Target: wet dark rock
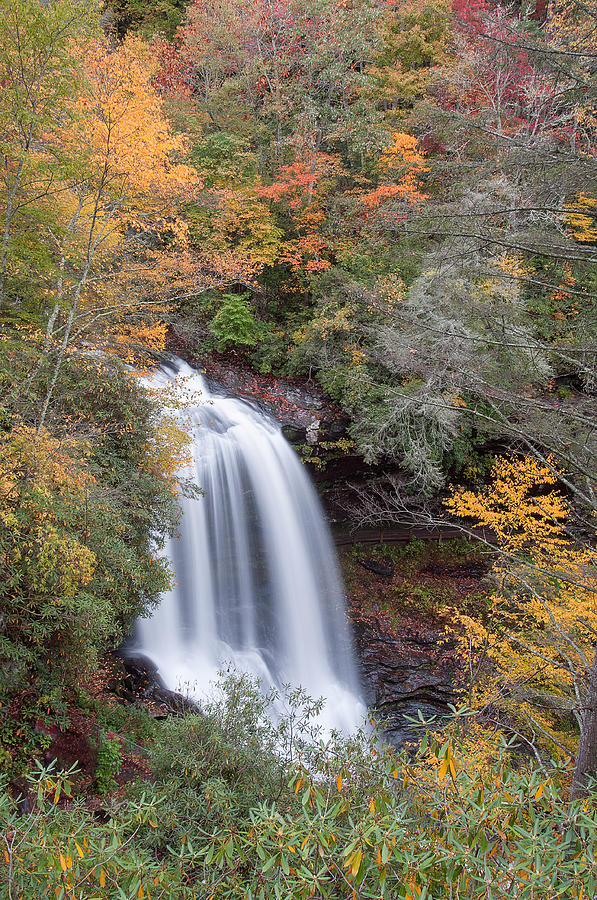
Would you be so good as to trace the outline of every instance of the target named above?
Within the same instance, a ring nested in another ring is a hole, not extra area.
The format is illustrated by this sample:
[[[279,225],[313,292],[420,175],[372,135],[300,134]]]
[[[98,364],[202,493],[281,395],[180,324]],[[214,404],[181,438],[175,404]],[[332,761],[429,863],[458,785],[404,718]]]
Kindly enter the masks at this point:
[[[282,426],[282,432],[287,441],[292,444],[296,444],[304,441],[305,435],[304,431],[292,425],[287,424]]]
[[[367,570],[379,576],[386,577],[393,577],[395,573],[395,566],[389,562],[385,563],[381,561],[369,558],[358,561],[360,565]]]
[[[427,631],[423,634],[415,629],[406,629],[397,637],[383,631],[377,623],[357,623],[355,634],[367,704],[376,712],[376,716],[385,726],[384,736],[394,746],[399,747],[409,741],[416,741],[421,735],[405,717],[418,718],[418,710],[427,719],[434,717],[439,720],[449,712],[448,704],[455,701],[455,667],[451,650],[440,632]]]
[[[8,788],[16,804],[17,810],[19,815],[28,815],[34,810],[35,804],[34,796],[31,790],[31,786],[23,777],[9,782]]]
[[[17,807],[19,815],[26,815],[30,814],[33,810],[33,801],[31,796],[28,792],[27,794],[19,796],[17,800]]]
[[[421,574],[438,575],[458,579],[482,578],[487,574],[492,562],[488,559],[486,560],[468,561],[452,565],[438,564],[433,564],[428,566],[421,570]]]
[[[192,713],[196,714],[201,713],[200,707],[191,699],[177,692],[169,690],[164,684],[158,673],[157,667],[151,660],[141,655],[126,655],[122,660],[125,674],[118,692],[119,696],[125,701],[138,705],[148,706],[152,715],[157,719],[163,719],[172,716],[182,716]]]

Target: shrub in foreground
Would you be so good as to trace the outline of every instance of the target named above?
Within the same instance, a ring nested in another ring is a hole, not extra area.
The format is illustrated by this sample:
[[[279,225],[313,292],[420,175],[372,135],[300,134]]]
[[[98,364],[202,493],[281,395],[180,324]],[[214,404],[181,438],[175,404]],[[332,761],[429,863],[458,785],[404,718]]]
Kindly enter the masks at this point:
[[[102,821],[80,801],[61,802],[69,777],[42,770],[30,777],[38,798],[33,812],[21,816],[5,790],[0,801],[0,831],[4,847],[3,898],[175,898],[261,900],[293,898],[439,900],[456,897],[472,900],[526,900],[593,897],[596,893],[597,788],[593,785],[587,798],[571,803],[564,799],[568,771],[512,764],[512,749],[499,734],[487,737],[466,717],[456,717],[440,737],[429,734],[413,752],[396,755],[373,735],[317,742],[313,729],[307,741],[301,695],[291,698],[286,715],[280,716],[281,701],[276,699],[277,725],[269,724],[267,704],[245,678],[229,679],[224,700],[213,705],[207,716],[167,723],[153,750],[154,785],[137,786],[127,800],[112,801]]]

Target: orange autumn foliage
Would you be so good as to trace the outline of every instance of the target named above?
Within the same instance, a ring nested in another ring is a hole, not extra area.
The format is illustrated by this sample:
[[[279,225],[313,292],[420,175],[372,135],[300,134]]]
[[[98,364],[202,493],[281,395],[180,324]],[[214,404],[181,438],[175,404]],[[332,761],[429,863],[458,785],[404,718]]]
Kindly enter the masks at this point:
[[[411,174],[420,174],[430,171],[423,155],[417,148],[417,139],[411,135],[396,131],[393,135],[393,142],[382,154],[380,160],[380,168],[393,172],[397,170],[401,171],[405,169]]]
[[[81,323],[78,333],[131,362],[137,362],[144,353],[164,349],[169,302],[174,298],[236,283],[250,283],[275,254],[275,249],[264,255],[263,248],[243,245],[235,252],[226,246],[197,249],[190,240],[188,219],[184,214],[189,201],[198,198],[202,180],[194,167],[183,162],[188,149],[186,139],[175,133],[162,108],[163,102],[153,83],[157,63],[141,40],[129,36],[116,50],[99,41],[85,47],[84,60],[85,81],[75,123],[65,129],[64,143],[82,147],[81,166],[85,177],[72,183],[61,201],[65,215],[73,223],[60,248],[75,264],[75,272],[90,251],[103,269],[101,278],[88,278],[80,297],[78,318]],[[259,228],[259,216],[265,217],[262,231],[268,227],[266,206],[255,205],[249,225]],[[222,215],[237,219],[228,197],[222,199]],[[67,276],[61,288],[66,296],[69,290]]]
[[[80,48],[82,73],[81,86],[73,120],[62,122],[61,149],[79,158],[76,170],[60,192],[57,204],[67,225],[55,238],[59,270],[55,294],[56,302],[70,311],[67,341],[83,336],[104,348],[120,349],[129,342],[136,347],[145,343],[145,350],[162,350],[166,328],[160,319],[165,310],[146,307],[141,282],[154,280],[148,260],[155,252],[168,255],[187,245],[187,225],[182,214],[187,201],[195,196],[201,184],[196,170],[182,161],[187,150],[186,141],[174,131],[162,108],[162,101],[152,83],[156,65],[142,41],[130,37],[115,48],[98,39]]]
[[[129,36],[115,49],[108,48],[103,42],[95,42],[86,48],[84,60],[87,87],[79,101],[79,126],[76,137],[87,149],[90,160],[100,167],[105,166],[112,178],[126,179],[128,192],[127,207],[133,206],[133,198],[153,201],[154,213],[159,213],[159,202],[168,199],[180,200],[182,191],[187,200],[192,198],[200,185],[196,170],[176,158],[187,151],[187,140],[174,132],[162,109],[163,102],[151,84],[158,65],[138,38]],[[153,229],[164,222],[159,218],[152,222]]]
[[[308,274],[323,271],[331,266],[330,256],[333,249],[330,239],[324,231],[330,194],[336,181],[345,171],[342,162],[337,156],[321,152],[313,152],[278,170],[279,179],[260,189],[260,196],[277,203],[284,201],[293,219],[298,237],[286,241],[280,255],[280,261],[288,263],[295,272],[303,268]]]
[[[597,197],[579,192],[571,203],[566,204],[566,210],[565,223],[575,241],[582,243],[597,243]]]
[[[379,160],[379,168],[383,179],[374,192],[365,193],[360,199],[366,214],[369,215],[396,200],[402,201],[409,205],[416,205],[428,197],[419,187],[420,177],[430,170],[424,157],[417,147],[417,138],[404,133],[394,132],[391,145],[385,149]]]

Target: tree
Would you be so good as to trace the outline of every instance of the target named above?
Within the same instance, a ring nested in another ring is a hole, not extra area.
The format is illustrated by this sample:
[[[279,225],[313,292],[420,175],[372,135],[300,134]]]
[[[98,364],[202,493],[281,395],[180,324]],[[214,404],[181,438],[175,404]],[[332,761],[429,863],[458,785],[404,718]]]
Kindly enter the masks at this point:
[[[588,109],[591,105],[590,58],[569,47],[542,42],[533,22],[479,7],[473,17],[456,22],[455,56],[428,87],[427,105],[414,112],[413,126],[425,129],[426,199],[405,215],[378,216],[373,224],[412,253],[408,269],[403,256],[397,268],[362,291],[362,307],[376,310],[368,320],[363,315],[353,337],[363,355],[362,372],[344,375],[330,346],[322,350],[318,357],[329,384],[336,366],[338,384],[366,376],[372,390],[352,422],[353,437],[368,459],[401,463],[411,491],[433,492],[459,471],[481,474],[478,447],[511,446],[544,462],[551,453],[560,470],[572,473],[568,485],[585,509],[595,509],[595,435],[590,421],[594,415],[596,292],[593,230],[594,134]],[[386,285],[400,278],[407,283],[402,302],[387,304]],[[377,315],[385,303],[386,316]]]
[[[591,545],[581,545],[568,533],[571,509],[552,470],[529,458],[499,459],[494,465],[489,486],[481,491],[455,490],[445,505],[455,516],[471,519],[494,535],[498,554],[491,573],[496,586],[484,621],[473,622],[455,617],[466,629],[461,643],[469,658],[469,669],[482,675],[470,695],[476,708],[496,707],[509,710],[535,738],[551,737],[564,752],[574,753],[574,747],[552,727],[549,710],[562,709],[573,715],[581,735],[579,758],[573,794],[580,791],[587,775],[597,774],[597,744],[589,739],[595,730],[596,711],[590,697],[597,616],[597,555]]]
[[[347,175],[345,161],[359,159],[361,168],[370,149],[387,137],[387,129],[381,126],[375,105],[368,102],[367,89],[371,81],[368,71],[378,46],[386,8],[374,1],[358,7],[319,0],[312,2],[257,2],[247,6],[232,0],[225,3],[192,3],[181,31],[177,65],[172,63],[172,54],[165,54],[162,85],[166,92],[187,94],[191,106],[205,119],[199,146],[219,142],[236,143],[236,156],[241,162],[254,161],[252,177],[240,174],[243,185],[230,183],[230,159],[221,161],[217,175],[212,171],[211,190],[204,198],[203,207],[208,211],[224,199],[228,206],[240,212],[243,204],[253,206],[255,196],[278,203],[287,198],[290,202],[275,208],[274,227],[288,232],[287,248],[280,258],[281,264],[315,273],[328,265],[333,242],[325,230],[331,210],[323,189],[333,196],[333,186],[342,174]],[[254,247],[263,238],[251,223]]]
[[[442,66],[448,63],[452,39],[452,4],[443,0],[430,0],[426,3],[419,0],[408,0],[395,5],[385,22],[383,45],[371,73],[375,81],[374,97],[378,103],[382,103],[386,116],[403,120],[425,96]]]
[[[148,40],[156,34],[163,35],[169,39],[173,37],[183,17],[187,4],[187,0],[109,0],[106,4],[107,9],[103,16],[105,25],[110,28],[115,27],[119,37],[123,39],[130,30],[140,34]]]
[[[257,344],[261,333],[261,329],[255,320],[251,305],[247,302],[249,295],[245,293],[240,295],[227,293],[223,295],[222,302],[210,325],[210,329],[217,339],[218,343],[218,349],[222,350],[229,346],[253,346]]]
[[[0,152],[2,160],[2,199],[4,207],[0,253],[0,309],[6,302],[6,279],[12,255],[19,256],[14,233],[16,221],[26,228],[27,240],[31,241],[35,220],[27,222],[27,213],[31,214],[31,207],[44,198],[58,194],[66,160],[61,156],[56,145],[57,132],[73,117],[81,74],[76,49],[77,43],[89,38],[96,28],[98,4],[58,0],[49,4],[41,4],[33,0],[16,0],[0,4],[0,78],[2,85],[0,104]]]
[[[160,413],[159,398],[149,398],[135,377],[116,361],[91,355],[68,354],[61,370],[57,407],[52,418],[54,434],[18,422],[17,415],[27,413],[26,397],[20,407],[9,409],[13,422],[4,415],[0,439],[0,656],[2,663],[0,694],[3,722],[0,750],[6,768],[17,775],[43,734],[33,731],[37,720],[66,722],[74,691],[91,679],[101,653],[120,642],[132,622],[169,584],[169,571],[159,552],[161,539],[175,527],[177,515],[178,470],[187,457],[186,436]],[[19,377],[19,346],[5,346],[0,374],[3,389]]]
[[[134,39],[129,39],[115,51],[100,43],[88,46],[84,60],[86,79],[77,103],[78,118],[62,134],[62,143],[73,151],[77,147],[84,161],[84,167],[75,180],[64,184],[63,204],[70,212],[59,248],[58,278],[55,303],[48,320],[44,353],[51,358],[46,394],[39,413],[38,428],[43,428],[54,390],[80,308],[106,319],[105,309],[100,313],[96,306],[104,306],[109,293],[102,289],[102,279],[90,279],[94,263],[113,267],[118,256],[130,266],[138,245],[146,251],[148,236],[169,235],[174,242],[184,242],[184,228],[175,212],[184,192],[185,200],[198,184],[193,168],[172,161],[172,156],[184,149],[184,142],[173,134],[161,111],[161,102],[151,85],[152,70],[143,47]],[[64,317],[53,354],[49,353],[59,313]]]

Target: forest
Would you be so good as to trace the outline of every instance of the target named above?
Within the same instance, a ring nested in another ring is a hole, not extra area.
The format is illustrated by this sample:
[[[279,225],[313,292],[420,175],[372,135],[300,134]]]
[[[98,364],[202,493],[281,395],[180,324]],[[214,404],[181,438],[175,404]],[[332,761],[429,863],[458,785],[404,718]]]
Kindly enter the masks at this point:
[[[0,0],[0,900],[301,900],[557,900],[592,900],[597,889],[597,0],[39,0]],[[164,549],[181,528],[181,498],[210,499],[185,479],[195,440],[178,413],[181,400],[152,382],[152,372],[172,352],[203,370],[239,372],[290,409],[304,390],[312,391],[343,425],[333,436],[308,431],[294,443],[317,485],[340,492],[344,530],[449,529],[463,536],[443,551],[380,549],[363,575],[363,549],[340,554],[353,626],[368,622],[383,642],[406,621],[386,578],[403,576],[407,621],[431,626],[450,658],[454,690],[440,715],[410,717],[410,741],[395,747],[383,739],[383,709],[355,733],[323,736],[317,721],[323,701],[294,684],[266,692],[251,674],[222,671],[218,697],[200,704],[167,691],[171,708],[132,693],[120,650],[140,618],[149,617],[177,581]],[[481,572],[466,598],[425,580],[427,554],[448,576],[470,564]]]

